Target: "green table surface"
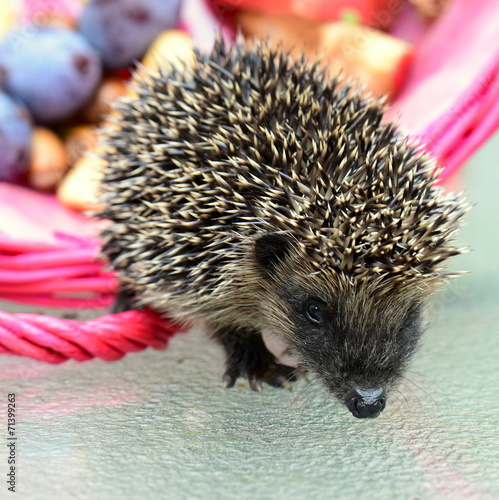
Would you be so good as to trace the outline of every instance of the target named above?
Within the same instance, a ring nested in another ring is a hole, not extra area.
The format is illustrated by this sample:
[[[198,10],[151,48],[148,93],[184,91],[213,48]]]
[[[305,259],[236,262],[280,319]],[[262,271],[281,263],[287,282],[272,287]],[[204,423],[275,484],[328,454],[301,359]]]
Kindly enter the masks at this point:
[[[453,260],[452,269],[474,271],[451,282],[434,300],[430,329],[406,379],[378,420],[356,420],[324,391],[301,380],[292,392],[265,387],[262,395],[249,390],[243,382],[230,391],[221,389],[222,351],[199,331],[174,337],[165,353],[148,350],[109,364],[98,360],[83,363],[69,362],[54,366],[27,359],[3,356],[0,360],[0,498],[10,498],[7,481],[7,393],[17,394],[17,484],[14,498],[27,499],[226,499],[499,499],[499,267],[496,246],[499,242],[499,135],[495,136],[468,164],[458,180],[475,205],[459,238],[474,251]],[[26,307],[2,303],[0,309],[27,311]]]

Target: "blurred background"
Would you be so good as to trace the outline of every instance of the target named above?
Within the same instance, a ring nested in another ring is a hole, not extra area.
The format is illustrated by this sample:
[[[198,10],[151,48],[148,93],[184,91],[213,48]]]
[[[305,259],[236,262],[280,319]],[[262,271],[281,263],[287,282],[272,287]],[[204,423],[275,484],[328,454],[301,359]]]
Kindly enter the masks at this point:
[[[247,39],[269,38],[274,44],[280,44],[295,57],[304,52],[308,58],[317,59],[331,77],[340,73],[361,83],[368,94],[386,96],[392,108],[388,117],[397,119],[406,132],[422,140],[432,154],[441,160],[442,180],[447,180],[494,130],[498,123],[497,36],[499,13],[497,2],[487,0],[477,5],[467,0],[124,0],[103,1],[64,0],[0,0],[0,181],[14,182],[40,191],[56,193],[61,203],[74,210],[95,209],[95,191],[102,164],[84,151],[96,151],[96,130],[111,110],[110,102],[129,93],[127,82],[138,68],[151,72],[168,63],[184,66],[191,64],[193,47],[208,50],[220,33],[229,44],[238,31]]]

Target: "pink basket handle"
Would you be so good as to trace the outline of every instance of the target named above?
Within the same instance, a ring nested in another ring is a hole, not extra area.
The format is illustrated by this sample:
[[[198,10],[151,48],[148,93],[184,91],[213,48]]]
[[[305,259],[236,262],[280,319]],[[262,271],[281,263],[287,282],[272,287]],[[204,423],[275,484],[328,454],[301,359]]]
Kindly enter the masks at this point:
[[[137,352],[149,347],[156,349],[165,349],[170,338],[177,333],[185,331],[181,327],[149,310],[134,310],[116,314],[110,314],[88,321],[69,320],[34,314],[11,314],[0,311],[0,354],[26,356],[43,362],[60,363],[69,359],[84,361],[97,357],[106,361],[116,361],[129,352]]]

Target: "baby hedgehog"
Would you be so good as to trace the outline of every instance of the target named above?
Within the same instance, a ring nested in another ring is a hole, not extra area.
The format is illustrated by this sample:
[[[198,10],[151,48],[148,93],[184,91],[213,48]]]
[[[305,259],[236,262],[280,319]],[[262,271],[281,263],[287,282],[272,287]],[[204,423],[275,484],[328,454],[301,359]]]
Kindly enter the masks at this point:
[[[467,205],[435,185],[434,164],[397,132],[393,124],[383,122],[384,104],[351,85],[327,77],[316,63],[298,60],[262,41],[249,46],[240,41],[230,48],[219,42],[209,54],[197,54],[191,68],[162,70],[162,74],[137,77],[134,95],[117,104],[115,122],[107,129],[104,142],[106,167],[102,188],[103,217],[112,223],[103,232],[103,249],[122,283],[121,306],[125,297],[132,308],[147,306],[177,321],[204,325],[227,352],[224,386],[232,387],[239,376],[246,376],[252,389],[260,390],[262,381],[275,386],[287,385],[299,375],[295,369],[279,364],[263,343],[261,331],[266,328],[280,336],[305,369],[310,370],[357,418],[376,417],[383,410],[388,393],[400,379],[424,328],[423,313],[431,293],[451,275],[442,271],[445,260],[462,252],[452,241]]]

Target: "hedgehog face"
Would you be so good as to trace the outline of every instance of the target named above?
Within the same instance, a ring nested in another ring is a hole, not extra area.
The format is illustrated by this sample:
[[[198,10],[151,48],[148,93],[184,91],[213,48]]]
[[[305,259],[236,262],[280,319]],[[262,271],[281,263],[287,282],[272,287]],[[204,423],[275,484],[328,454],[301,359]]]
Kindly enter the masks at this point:
[[[387,395],[402,377],[405,368],[416,348],[423,329],[422,313],[423,307],[420,286],[411,285],[392,287],[386,278],[373,278],[359,282],[335,269],[318,270],[311,268],[309,259],[299,257],[283,236],[266,235],[257,240],[255,250],[258,264],[264,272],[264,292],[261,308],[269,327],[286,341],[305,366],[317,374],[329,391],[348,407],[354,416],[361,418],[378,416],[385,406]]]
[[[330,288],[328,300],[324,300],[303,289],[286,290],[291,307],[287,310],[292,316],[295,327],[292,333],[292,342],[297,353],[310,368],[321,378],[327,389],[346,405],[353,415],[359,418],[378,416],[385,406],[387,395],[400,379],[407,363],[414,351],[421,334],[421,313],[418,304],[406,304],[397,307],[402,307],[394,313],[392,299],[380,300],[359,296],[354,293],[347,295],[340,294],[335,296],[336,290]],[[371,318],[355,313],[363,308],[370,310]],[[380,308],[383,312],[376,312],[374,307]]]

